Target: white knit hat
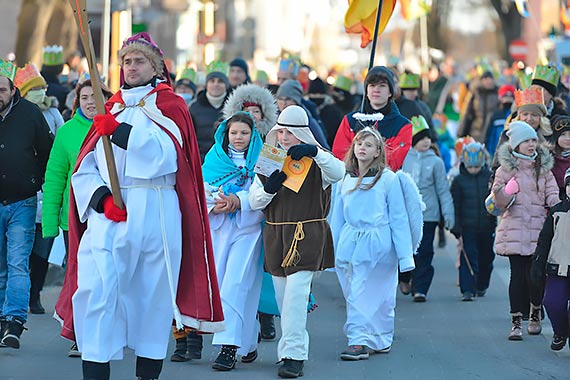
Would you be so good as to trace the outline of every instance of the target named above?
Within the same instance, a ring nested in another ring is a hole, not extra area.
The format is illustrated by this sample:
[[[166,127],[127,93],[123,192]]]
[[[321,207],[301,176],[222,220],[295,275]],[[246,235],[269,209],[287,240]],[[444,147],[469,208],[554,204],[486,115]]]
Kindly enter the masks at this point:
[[[277,147],[277,131],[281,129],[286,129],[294,135],[299,140],[304,143],[322,147],[316,140],[309,127],[309,120],[306,112],[301,106],[292,105],[285,108],[280,114],[278,118],[277,123],[269,132],[266,137],[266,143]]]
[[[532,139],[538,140],[538,136],[536,132],[528,123],[521,121],[516,121],[509,124],[509,130],[507,131],[507,135],[509,139],[509,144],[514,151],[522,142]]]

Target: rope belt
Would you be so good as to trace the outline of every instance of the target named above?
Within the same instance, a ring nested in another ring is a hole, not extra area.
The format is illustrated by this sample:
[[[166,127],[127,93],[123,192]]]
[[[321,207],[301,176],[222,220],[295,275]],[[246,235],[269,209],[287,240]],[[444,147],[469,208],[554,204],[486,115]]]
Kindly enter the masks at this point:
[[[305,238],[305,234],[303,228],[303,224],[308,223],[319,222],[326,221],[326,218],[320,218],[294,222],[274,222],[266,221],[266,224],[278,226],[283,225],[296,225],[293,240],[287,253],[280,266],[284,268],[297,265],[301,258],[301,256],[297,249],[297,243]]]
[[[169,285],[171,301],[174,315],[174,319],[176,323],[177,329],[183,328],[181,313],[176,303],[176,290],[174,287],[174,279],[168,245],[167,240],[166,227],[163,202],[162,194],[162,190],[167,189],[175,189],[174,185],[136,184],[138,185],[121,186],[121,189],[129,189],[142,188],[153,189],[157,192],[159,207],[159,215],[161,227],[161,231],[165,263]]]

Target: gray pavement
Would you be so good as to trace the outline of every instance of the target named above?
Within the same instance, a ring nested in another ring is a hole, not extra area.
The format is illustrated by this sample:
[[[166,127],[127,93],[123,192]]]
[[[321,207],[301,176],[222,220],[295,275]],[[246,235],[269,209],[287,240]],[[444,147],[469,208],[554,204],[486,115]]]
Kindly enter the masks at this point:
[[[528,336],[525,331],[523,342],[507,341],[510,324],[507,288],[509,272],[507,258],[497,257],[488,295],[473,302],[461,302],[457,281],[455,240],[449,236],[446,249],[437,249],[434,263],[436,273],[426,304],[413,303],[411,297],[398,294],[398,304],[396,312],[396,333],[392,351],[388,354],[372,355],[368,361],[344,362],[337,357],[347,344],[342,332],[345,315],[344,301],[334,273],[325,272],[315,279],[313,288],[319,308],[308,316],[308,326],[311,338],[310,359],[305,365],[305,379],[416,379],[420,380],[471,379],[569,379],[570,351],[567,346],[557,354],[548,349],[553,332],[546,319],[542,336]],[[0,380],[28,379],[41,380],[81,380],[81,359],[66,357],[70,344],[58,336],[58,323],[48,315],[30,315],[20,350],[0,348]],[[243,364],[239,362],[235,370],[226,373],[213,371],[210,366],[218,351],[210,345],[211,338],[206,338],[202,359],[184,363],[165,362],[161,379],[245,379],[249,380],[277,378],[276,342],[262,342],[259,347],[260,357],[252,364]],[[124,360],[111,363],[111,379],[134,380],[134,355],[128,351]],[[59,290],[58,286],[51,286],[43,291],[43,301],[48,313],[52,312]]]

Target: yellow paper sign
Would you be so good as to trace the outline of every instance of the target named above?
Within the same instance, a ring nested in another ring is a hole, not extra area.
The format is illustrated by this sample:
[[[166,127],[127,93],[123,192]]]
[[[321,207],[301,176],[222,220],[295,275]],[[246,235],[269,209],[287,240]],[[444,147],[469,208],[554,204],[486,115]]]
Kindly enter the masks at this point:
[[[295,192],[298,192],[304,182],[306,178],[310,168],[314,160],[308,157],[304,157],[298,161],[292,160],[290,156],[287,156],[283,165],[283,172],[287,175],[287,179],[283,183],[284,186],[290,189]]]

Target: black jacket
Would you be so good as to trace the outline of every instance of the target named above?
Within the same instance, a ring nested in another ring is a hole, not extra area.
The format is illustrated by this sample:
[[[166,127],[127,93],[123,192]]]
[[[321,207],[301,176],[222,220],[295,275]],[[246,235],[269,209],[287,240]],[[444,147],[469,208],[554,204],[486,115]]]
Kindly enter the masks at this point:
[[[193,124],[196,132],[196,136],[199,148],[202,163],[206,154],[214,144],[215,125],[218,120],[223,117],[223,106],[225,99],[220,108],[215,108],[211,105],[206,96],[206,91],[202,90],[197,94],[196,99],[190,106],[189,109]]]
[[[487,213],[485,206],[485,200],[489,193],[489,179],[492,173],[485,164],[479,173],[475,175],[470,174],[462,163],[460,166],[460,173],[453,181],[450,189],[453,199],[455,211],[455,226],[452,232],[460,236],[464,230],[477,231],[491,231],[495,229],[496,225],[496,218]]]
[[[47,162],[53,142],[53,136],[41,111],[36,105],[20,97],[19,91],[17,89],[13,99],[12,107],[4,118],[0,117],[0,202],[5,205],[34,196],[41,187],[43,183]]]

